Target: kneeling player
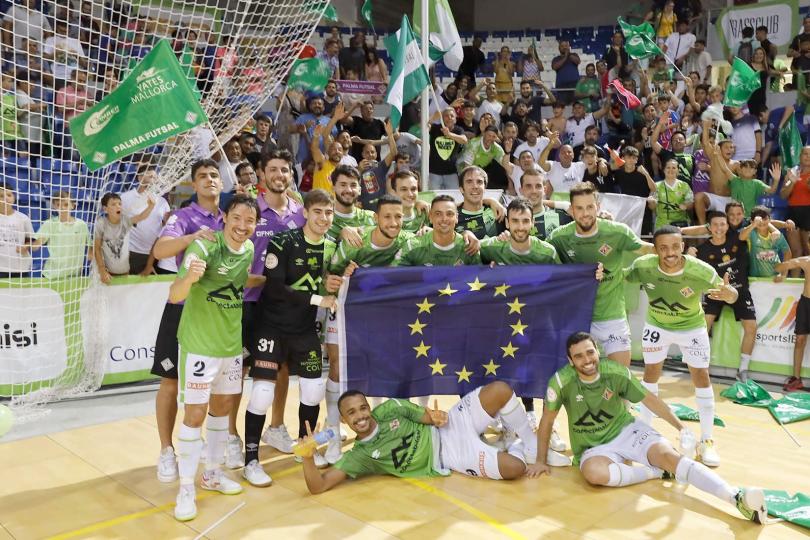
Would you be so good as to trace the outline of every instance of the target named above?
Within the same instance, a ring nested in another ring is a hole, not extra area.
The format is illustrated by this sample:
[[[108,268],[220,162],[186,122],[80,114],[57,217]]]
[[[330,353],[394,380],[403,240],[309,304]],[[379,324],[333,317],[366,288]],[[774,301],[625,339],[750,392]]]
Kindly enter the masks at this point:
[[[223,474],[222,467],[228,434],[228,418],[233,396],[241,391],[242,365],[241,327],[243,291],[249,280],[248,273],[253,257],[253,244],[249,241],[259,217],[259,209],[254,199],[244,195],[236,195],[229,204],[225,215],[223,231],[215,233],[213,241],[198,239],[188,246],[177,276],[170,289],[170,302],[186,301],[178,328],[179,354],[179,401],[185,404],[184,418],[178,434],[180,487],[174,516],[181,521],[192,520],[197,514],[194,480],[201,451],[201,427],[208,409],[206,469],[201,480],[201,488],[231,495],[240,493],[243,487]]]
[[[494,382],[469,392],[447,413],[437,409],[424,408],[402,399],[389,399],[372,411],[365,395],[358,391],[347,391],[339,399],[338,406],[343,420],[356,434],[356,443],[332,468],[321,474],[311,456],[304,458],[304,474],[309,491],[314,494],[323,493],[346,479],[373,474],[388,474],[400,477],[411,477],[449,475],[452,470],[471,476],[496,479],[516,479],[526,472],[526,461],[534,463],[536,454],[536,441],[522,406],[510,387],[505,382]],[[505,452],[482,441],[480,437],[498,414],[516,431],[523,442],[517,440]]]
[[[568,365],[557,372],[549,382],[543,414],[538,431],[538,447],[541,457],[548,446],[553,422],[561,407],[565,407],[568,415],[570,437],[575,457],[587,482],[593,485],[616,487],[631,485],[663,476],[665,471],[674,475],[678,482],[690,484],[735,505],[747,519],[761,523],[767,514],[763,491],[758,488],[734,488],[706,466],[678,453],[667,440],[647,423],[635,419],[628,411],[624,400],[640,402],[680,432],[682,446],[692,446],[696,438],[673,414],[665,403],[648,391],[633,377],[628,368],[612,362],[601,362],[594,338],[589,333],[579,332],[567,338]],[[548,465],[541,462],[528,468],[527,476],[537,477],[550,471]],[[637,462],[642,466],[627,465],[625,461]]]

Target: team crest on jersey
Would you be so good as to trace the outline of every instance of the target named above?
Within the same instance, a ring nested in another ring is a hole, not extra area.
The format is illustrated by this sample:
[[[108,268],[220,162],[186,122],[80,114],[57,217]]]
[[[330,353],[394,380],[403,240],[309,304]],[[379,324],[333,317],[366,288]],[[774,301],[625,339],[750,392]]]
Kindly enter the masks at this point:
[[[611,252],[613,248],[606,243],[599,248],[599,252],[604,256],[606,256]]]
[[[557,400],[557,396],[556,392],[553,388],[549,386],[547,389],[546,398],[547,401],[552,401],[552,402]]]
[[[581,394],[577,394],[575,397],[576,401],[578,402],[582,402],[584,398],[585,397]]]
[[[691,297],[694,293],[694,291],[689,287],[685,287],[680,290],[680,293],[685,297]]]
[[[267,269],[273,269],[277,267],[279,262],[277,257],[276,255],[271,253],[272,254],[267,254],[265,258],[265,265]]]
[[[608,400],[614,395],[614,393],[611,389],[607,388],[606,388],[603,394],[603,399],[607,401]]]
[[[571,249],[570,249],[566,252],[569,258],[570,256],[571,258],[575,257],[576,253],[575,250]]]
[[[400,425],[400,423],[398,419],[393,419],[389,424],[389,430],[393,431],[397,429]]]
[[[722,260],[723,263],[728,263],[731,259],[732,258],[728,255],[723,255]]]

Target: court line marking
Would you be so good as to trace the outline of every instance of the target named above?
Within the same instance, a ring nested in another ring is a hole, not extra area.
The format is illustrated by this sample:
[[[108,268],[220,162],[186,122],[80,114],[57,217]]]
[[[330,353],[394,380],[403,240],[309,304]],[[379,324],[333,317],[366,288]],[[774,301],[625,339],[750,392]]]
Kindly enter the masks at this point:
[[[166,504],[127,514],[99,522],[77,529],[49,537],[48,540],[63,540],[73,538],[139,519],[145,517],[165,512],[174,508],[175,503],[168,503]],[[297,464],[272,475],[274,479],[282,478],[294,473],[302,468],[301,464]],[[198,494],[196,500],[200,501],[219,494],[218,492],[208,491]],[[239,483],[244,486],[248,485],[247,481],[243,480]]]
[[[404,480],[414,486],[447,501],[472,515],[481,521],[489,525],[511,539],[516,540],[526,540],[526,537],[502,523],[488,514],[438,488],[423,481],[413,478],[405,478]]]

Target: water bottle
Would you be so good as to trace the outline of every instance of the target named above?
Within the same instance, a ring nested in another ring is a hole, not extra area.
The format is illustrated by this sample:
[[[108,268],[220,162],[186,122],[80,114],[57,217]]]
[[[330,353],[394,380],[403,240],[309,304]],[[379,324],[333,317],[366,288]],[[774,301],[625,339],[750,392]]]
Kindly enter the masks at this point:
[[[314,451],[318,446],[326,444],[336,436],[335,430],[328,428],[320,432],[314,434],[312,438],[304,442],[300,442],[293,446],[293,452],[295,455],[300,457],[311,456]]]

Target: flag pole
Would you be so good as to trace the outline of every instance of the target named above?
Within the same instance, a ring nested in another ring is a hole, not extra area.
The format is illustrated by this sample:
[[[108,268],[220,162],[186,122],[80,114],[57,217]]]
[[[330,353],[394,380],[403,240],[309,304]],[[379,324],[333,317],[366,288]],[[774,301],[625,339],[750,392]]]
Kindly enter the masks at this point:
[[[421,179],[421,189],[424,191],[428,189],[429,165],[429,132],[428,128],[429,118],[429,90],[427,87],[422,90],[421,97],[421,119],[420,123],[421,127],[422,154],[421,169],[420,173]],[[429,4],[428,0],[417,0],[421,2],[421,50],[423,63],[426,69],[429,64],[429,59],[428,55],[429,49]],[[430,82],[427,86],[433,88]]]
[[[434,102],[436,103],[437,109],[438,111],[439,107],[439,101],[434,87],[432,83],[429,86],[431,92],[433,97]],[[440,122],[443,128],[446,127],[442,115],[443,111],[439,110],[440,115],[439,118],[440,118]]]

